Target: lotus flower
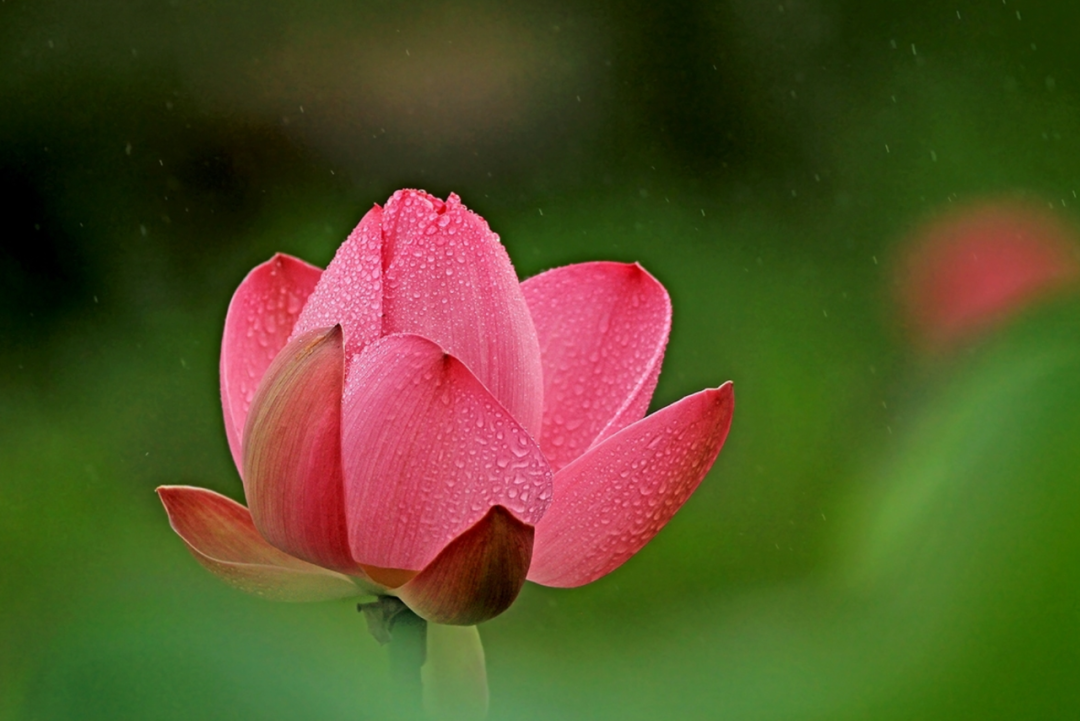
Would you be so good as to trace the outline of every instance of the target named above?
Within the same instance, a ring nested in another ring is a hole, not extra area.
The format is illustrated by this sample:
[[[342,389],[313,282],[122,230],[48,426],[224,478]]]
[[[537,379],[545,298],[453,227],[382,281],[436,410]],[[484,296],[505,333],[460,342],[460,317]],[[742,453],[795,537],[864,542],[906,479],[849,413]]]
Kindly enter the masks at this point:
[[[1008,201],[985,202],[952,213],[924,228],[908,250],[897,280],[900,305],[914,340],[925,350],[937,351],[949,349],[964,341],[974,339],[1044,297],[1074,285],[1080,276],[1075,234],[1045,210]]]
[[[221,388],[227,439],[243,482],[248,508],[206,489],[174,485],[158,489],[173,526],[200,564],[238,588],[280,600],[309,601],[370,594],[396,595],[421,617],[440,624],[474,624],[498,615],[512,603],[526,579],[549,586],[572,587],[591,582],[617,568],[652,539],[695,490],[713,463],[728,433],[733,406],[732,384],[701,391],[645,418],[669,333],[671,308],[666,290],[639,265],[597,261],[555,269],[520,283],[497,235],[453,194],[444,202],[420,191],[404,190],[368,212],[324,271],[280,253],[251,271],[235,293],[227,313],[221,357]]]

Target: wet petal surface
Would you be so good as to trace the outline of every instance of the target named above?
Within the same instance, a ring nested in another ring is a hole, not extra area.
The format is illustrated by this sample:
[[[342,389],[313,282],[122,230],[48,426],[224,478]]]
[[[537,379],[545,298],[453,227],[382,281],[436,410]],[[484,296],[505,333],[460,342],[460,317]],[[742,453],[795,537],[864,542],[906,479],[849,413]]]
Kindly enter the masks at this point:
[[[671,325],[671,302],[662,285],[639,265],[608,262],[592,262],[554,269],[524,281],[522,288],[536,327],[541,350],[544,384],[544,412],[540,442],[545,455],[556,470],[583,454],[590,446],[644,416],[656,385]]]
[[[716,459],[730,428],[733,406],[732,386],[729,382],[717,389],[705,390],[685,398],[633,424],[599,444],[555,474],[555,501],[537,526],[533,561],[528,579],[547,586],[573,587],[592,582],[623,564],[654,537],[696,489]]]
[[[367,343],[379,337],[382,327],[382,300],[383,294],[382,271],[382,209],[376,206],[367,213],[341,246],[326,269],[299,318],[291,338],[310,331],[341,325],[344,335],[344,348],[346,360],[355,357]]]
[[[366,566],[417,571],[426,567],[444,547],[487,514],[495,504],[503,506],[520,521],[533,526],[551,501],[551,471],[535,441],[460,361],[429,340],[414,335],[394,335],[372,344],[350,368],[343,405],[342,445],[350,544],[355,559]]]
[[[236,290],[227,311],[220,362],[220,380],[226,432],[231,452],[238,469],[242,466],[241,438],[252,399],[265,372],[276,355],[285,345],[306,302],[322,274],[319,269],[293,257],[278,254],[251,271]]]
[[[465,208],[455,194],[444,202],[425,193],[411,190],[397,192],[386,205],[383,222],[385,282],[383,334],[412,333],[428,338],[462,361],[513,416],[533,435],[539,432],[542,409],[542,375],[539,348],[533,323],[509,258],[498,238],[481,217]]]

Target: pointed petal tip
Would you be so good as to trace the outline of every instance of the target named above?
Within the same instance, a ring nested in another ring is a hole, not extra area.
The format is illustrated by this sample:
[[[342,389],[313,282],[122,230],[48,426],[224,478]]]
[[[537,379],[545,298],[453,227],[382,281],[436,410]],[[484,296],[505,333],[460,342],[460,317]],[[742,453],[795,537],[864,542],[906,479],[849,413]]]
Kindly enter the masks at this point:
[[[321,343],[337,341],[340,346],[343,335],[342,325],[338,323],[330,327],[313,329],[299,336],[298,339],[303,338],[305,343],[309,343],[309,348],[313,349]]]
[[[200,494],[211,494],[215,496],[221,495],[215,492],[205,488],[187,485],[160,485],[153,490],[162,502],[172,522],[172,512],[177,509],[188,499]],[[229,503],[237,503],[231,499],[227,499]]]
[[[734,400],[734,383],[732,380],[728,380],[716,388],[708,389],[708,392],[722,398]]]
[[[661,530],[698,487],[714,463],[727,438],[733,415],[733,385],[730,381],[714,389],[706,389],[686,397],[629,426],[595,446],[554,476],[555,501],[537,526],[536,549],[528,579],[546,586],[573,587],[587,584],[615,570],[647,544]]]
[[[618,269],[623,271],[628,279],[639,281],[652,281],[664,288],[655,277],[638,261],[629,262],[613,261],[593,261],[576,265],[585,266],[592,265],[598,268],[602,268],[606,266],[611,269]]]
[[[717,424],[721,431],[723,438],[720,442],[722,445],[730,429],[733,417],[735,401],[734,386],[734,382],[729,380],[717,388],[705,391],[708,397],[713,400],[716,405],[723,406],[723,414]]]
[[[637,274],[650,279],[656,280],[654,276],[638,261],[633,261],[635,262],[625,264]]]

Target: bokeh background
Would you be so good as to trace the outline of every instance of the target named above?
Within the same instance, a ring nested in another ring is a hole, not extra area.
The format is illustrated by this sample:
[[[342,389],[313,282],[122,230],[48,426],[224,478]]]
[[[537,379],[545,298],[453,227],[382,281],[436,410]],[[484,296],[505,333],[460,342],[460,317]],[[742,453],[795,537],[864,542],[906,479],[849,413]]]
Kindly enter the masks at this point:
[[[171,531],[153,488],[184,482],[243,497],[223,433],[216,376],[226,303],[248,268],[282,250],[323,266],[362,213],[401,186],[458,193],[500,233],[522,278],[558,264],[594,259],[638,260],[669,288],[675,326],[653,408],[727,379],[736,380],[737,412],[727,447],[699,491],[654,542],[613,575],[576,591],[527,586],[513,609],[483,626],[495,719],[1063,719],[1080,715],[1080,303],[1068,292],[1027,304],[988,332],[941,350],[920,344],[896,302],[905,253],[929,222],[973,204],[1020,203],[1074,233],[1080,186],[1080,7],[1066,0],[971,0],[882,3],[836,0],[346,2],[159,0],[1,0],[0,14],[0,719],[369,719],[388,718],[386,658],[349,602],[280,606],[232,591],[197,566]]]

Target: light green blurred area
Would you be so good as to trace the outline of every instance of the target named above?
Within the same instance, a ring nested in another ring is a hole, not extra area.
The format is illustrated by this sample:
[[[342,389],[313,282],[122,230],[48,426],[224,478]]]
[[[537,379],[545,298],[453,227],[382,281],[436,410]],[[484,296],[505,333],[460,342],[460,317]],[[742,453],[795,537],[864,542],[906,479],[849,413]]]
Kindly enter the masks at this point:
[[[4,241],[0,411],[0,719],[392,718],[385,656],[350,603],[275,605],[226,588],[197,565],[169,528],[153,488],[182,482],[243,496],[223,433],[217,385],[218,346],[227,299],[248,268],[279,250],[323,265],[367,207],[403,184],[457,192],[499,232],[522,278],[559,264],[595,259],[639,261],[666,285],[674,301],[674,327],[653,409],[733,378],[738,401],[732,433],[711,475],[658,538],[618,571],[583,589],[557,590],[528,585],[511,611],[483,626],[495,719],[885,719],[1080,717],[1080,425],[1080,301],[1067,297],[1031,309],[1004,329],[952,355],[927,360],[910,348],[891,301],[897,260],[912,228],[957,202],[1020,195],[1073,222],[1078,152],[1076,12],[1070,4],[918,3],[902,11],[847,2],[649,6],[505,5],[286,4],[124,3],[89,5],[0,3],[3,174],[13,239]]]

